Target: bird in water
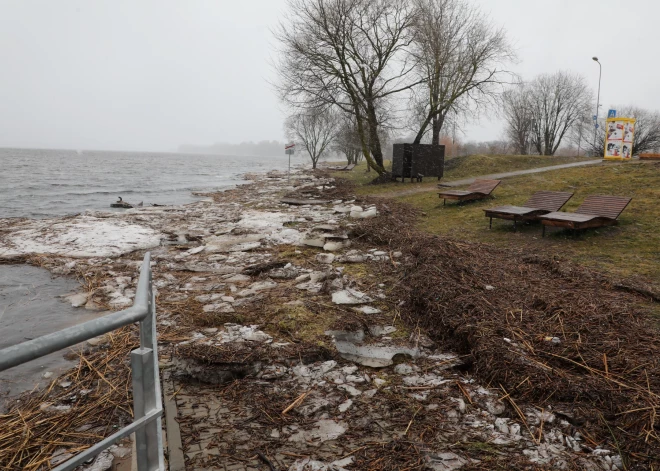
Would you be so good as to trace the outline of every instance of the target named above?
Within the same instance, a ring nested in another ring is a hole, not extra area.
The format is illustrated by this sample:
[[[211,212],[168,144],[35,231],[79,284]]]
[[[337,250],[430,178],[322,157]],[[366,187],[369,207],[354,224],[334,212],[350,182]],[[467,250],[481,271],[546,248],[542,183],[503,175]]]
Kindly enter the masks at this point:
[[[122,197],[120,195],[117,202],[118,203],[123,203]]]

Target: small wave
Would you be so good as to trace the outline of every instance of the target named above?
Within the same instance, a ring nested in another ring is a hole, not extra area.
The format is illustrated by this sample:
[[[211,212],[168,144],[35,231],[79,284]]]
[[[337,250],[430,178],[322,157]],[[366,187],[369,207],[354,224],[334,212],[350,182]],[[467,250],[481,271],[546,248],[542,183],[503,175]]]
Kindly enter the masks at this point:
[[[137,191],[131,190],[127,190],[123,190],[107,191],[103,191],[95,190],[87,192],[69,192],[61,194],[67,196],[80,196],[103,195],[118,195],[138,193]],[[143,191],[139,193],[145,193]]]
[[[87,184],[73,183],[48,183],[48,186],[57,187],[84,187],[88,186]],[[40,187],[36,187],[34,188],[38,188]]]
[[[187,203],[196,199],[192,192],[205,192],[220,191],[243,183],[242,176],[245,172],[283,167],[279,159],[243,157],[227,157],[220,159],[215,156],[125,152],[117,153],[94,151],[78,157],[69,151],[37,150],[28,149],[17,151],[0,149],[0,160],[3,164],[4,185],[0,189],[0,217],[31,217],[38,218],[82,212],[86,209],[109,209],[109,204],[121,196],[126,200],[174,204]],[[118,159],[131,165],[117,165]],[[186,162],[185,166],[180,166],[182,161]]]

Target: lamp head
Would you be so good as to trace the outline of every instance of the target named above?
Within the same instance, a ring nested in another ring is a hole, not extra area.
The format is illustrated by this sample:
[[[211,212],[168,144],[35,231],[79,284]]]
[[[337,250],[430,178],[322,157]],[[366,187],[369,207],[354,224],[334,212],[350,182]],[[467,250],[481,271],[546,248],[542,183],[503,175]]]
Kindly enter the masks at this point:
[[[598,60],[598,57],[594,56],[592,59],[597,62],[598,62],[599,58]]]

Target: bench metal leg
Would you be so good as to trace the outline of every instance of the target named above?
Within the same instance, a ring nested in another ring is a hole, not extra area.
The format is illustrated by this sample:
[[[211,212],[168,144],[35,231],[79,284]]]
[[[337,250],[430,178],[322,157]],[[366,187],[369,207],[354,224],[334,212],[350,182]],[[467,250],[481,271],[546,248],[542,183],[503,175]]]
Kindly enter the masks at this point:
[[[545,237],[546,229],[546,225],[542,225],[542,237]]]
[[[446,199],[443,199],[443,206],[447,205],[446,204]]]
[[[490,217],[489,228],[490,229],[492,229],[492,217]]]

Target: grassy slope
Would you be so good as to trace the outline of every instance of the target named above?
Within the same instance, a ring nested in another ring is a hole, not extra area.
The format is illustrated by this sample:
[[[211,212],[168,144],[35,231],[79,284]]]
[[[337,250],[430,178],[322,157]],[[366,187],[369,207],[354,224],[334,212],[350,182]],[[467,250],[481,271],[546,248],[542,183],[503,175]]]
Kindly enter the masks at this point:
[[[589,159],[585,158],[532,156],[495,156],[476,155],[465,157],[459,157],[446,160],[443,182],[470,177],[547,166],[576,162]],[[375,172],[366,172],[366,163],[363,162],[350,172],[335,172],[335,176],[346,178],[361,186],[358,191],[362,194],[376,194],[406,188],[401,182],[374,186],[362,186],[367,184],[377,176]],[[437,185],[437,180],[431,178],[421,184],[415,183],[415,187],[423,186],[433,188]],[[387,169],[391,169],[391,161],[384,161]]]
[[[597,167],[573,168],[511,178],[503,181],[494,194],[494,199],[458,205],[449,203],[445,207],[434,192],[405,196],[400,199],[424,210],[427,215],[420,222],[421,228],[432,233],[445,234],[457,238],[509,246],[518,246],[553,254],[565,255],[575,260],[616,276],[640,276],[647,282],[660,286],[660,208],[658,196],[658,187],[660,183],[660,163],[630,163],[621,165],[613,164]],[[535,191],[540,189],[574,191],[575,195],[562,210],[573,211],[589,194],[602,194],[630,196],[634,199],[621,216],[619,226],[584,231],[576,237],[561,230],[550,228],[545,239],[541,239],[541,225],[535,224],[523,227],[518,233],[513,233],[511,221],[493,220],[493,230],[488,230],[488,220],[484,216],[483,209],[502,204],[520,205]]]

